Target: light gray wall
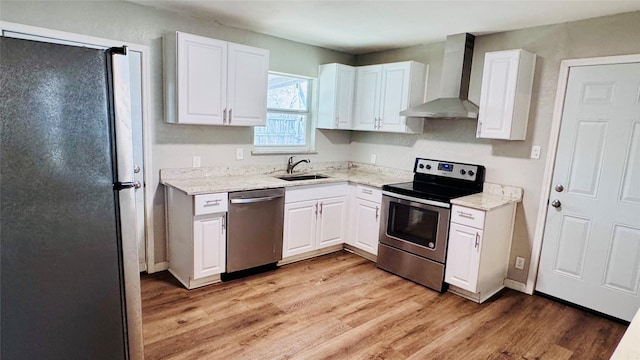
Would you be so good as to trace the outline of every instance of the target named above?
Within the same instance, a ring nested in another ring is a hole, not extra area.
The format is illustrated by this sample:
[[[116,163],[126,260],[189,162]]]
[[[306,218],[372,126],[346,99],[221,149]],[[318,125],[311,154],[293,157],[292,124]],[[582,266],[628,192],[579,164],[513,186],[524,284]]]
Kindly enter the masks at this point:
[[[562,24],[532,28],[476,37],[470,92],[470,100],[479,104],[484,52],[521,48],[538,55],[527,136],[525,141],[475,139],[476,121],[464,120],[426,120],[423,135],[406,136],[374,133],[353,132],[351,147],[351,160],[366,162],[372,153],[376,153],[379,165],[410,169],[414,158],[418,156],[483,164],[487,168],[486,181],[524,187],[524,199],[517,209],[516,225],[509,267],[509,278],[522,282],[526,282],[534,232],[538,214],[538,204],[542,191],[542,180],[561,60],[568,59],[640,53],[640,11],[624,14]],[[429,81],[427,94],[429,99],[435,98],[439,90],[439,82],[443,53],[443,42],[378,53],[358,56],[356,64],[360,65],[407,60],[416,60],[430,65]],[[540,160],[528,159],[533,144],[543,146]],[[523,272],[514,268],[515,256],[525,257],[527,266]]]
[[[238,128],[166,124],[163,120],[162,67],[162,36],[172,32],[179,31],[270,49],[270,70],[312,77],[317,77],[318,64],[337,62],[351,65],[355,58],[351,55],[225,26],[179,14],[121,1],[42,1],[4,1],[0,2],[0,20],[10,22],[150,46],[151,54],[151,93],[152,149],[153,163],[146,165],[153,167],[154,179],[147,179],[147,186],[152,186],[154,190],[153,212],[155,243],[155,261],[160,262],[166,259],[164,225],[164,196],[159,181],[159,170],[163,168],[191,167],[192,156],[201,156],[203,167],[218,165],[241,165],[274,163],[285,164],[286,156],[251,156],[253,128]],[[308,156],[313,161],[344,161],[349,159],[350,145],[350,132],[316,131],[316,143],[318,154]],[[245,160],[235,161],[236,147],[244,148]]]

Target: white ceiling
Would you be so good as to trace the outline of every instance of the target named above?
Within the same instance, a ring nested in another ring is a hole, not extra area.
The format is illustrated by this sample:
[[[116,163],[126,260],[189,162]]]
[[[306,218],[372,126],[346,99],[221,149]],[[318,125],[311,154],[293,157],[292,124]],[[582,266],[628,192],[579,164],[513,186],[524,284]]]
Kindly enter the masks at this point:
[[[589,1],[576,0],[562,1],[532,1],[520,0],[498,1],[399,1],[395,0],[379,1],[278,1],[264,0],[260,1],[176,0],[129,0],[141,4],[179,12],[225,25],[249,30],[295,41],[354,54],[359,54],[439,41],[443,41],[448,34],[467,32],[477,35],[572,21],[620,13],[640,10],[640,1],[615,1],[611,0]]]

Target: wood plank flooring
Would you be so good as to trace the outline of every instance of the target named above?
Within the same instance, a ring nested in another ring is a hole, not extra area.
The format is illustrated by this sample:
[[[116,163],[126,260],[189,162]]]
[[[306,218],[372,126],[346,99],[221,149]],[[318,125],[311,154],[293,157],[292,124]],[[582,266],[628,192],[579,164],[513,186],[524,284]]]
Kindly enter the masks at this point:
[[[578,310],[539,296],[531,296],[506,289],[487,302],[480,305],[449,293],[440,294],[376,268],[374,263],[355,255],[343,251],[284,266],[274,271],[189,291],[185,289],[167,272],[141,276],[145,359],[575,359],[608,359],[626,329],[625,325]]]

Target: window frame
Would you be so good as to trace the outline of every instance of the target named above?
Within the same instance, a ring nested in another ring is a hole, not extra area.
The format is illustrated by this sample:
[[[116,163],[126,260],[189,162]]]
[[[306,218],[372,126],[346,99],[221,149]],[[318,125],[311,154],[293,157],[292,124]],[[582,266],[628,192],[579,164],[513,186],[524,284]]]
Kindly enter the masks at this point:
[[[306,145],[255,145],[255,126],[253,129],[252,144],[253,146],[252,155],[287,154],[304,154],[315,153],[315,142],[316,102],[315,95],[316,93],[317,79],[312,77],[305,76],[281,72],[269,71],[269,75],[280,75],[295,78],[304,79],[308,81],[307,98],[307,110],[290,110],[275,108],[271,108],[267,107],[267,118],[270,113],[275,114],[306,115]]]

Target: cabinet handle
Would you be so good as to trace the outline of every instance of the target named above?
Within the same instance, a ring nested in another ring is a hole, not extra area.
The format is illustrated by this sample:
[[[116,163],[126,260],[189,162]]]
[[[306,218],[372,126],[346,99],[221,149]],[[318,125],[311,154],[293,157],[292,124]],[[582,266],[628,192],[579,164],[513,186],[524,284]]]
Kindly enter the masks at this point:
[[[316,203],[315,206],[315,214],[317,218],[318,212],[318,203]]]
[[[475,248],[479,250],[479,234],[477,231],[475,241]]]
[[[478,122],[477,131],[477,137],[480,137],[481,133],[482,123],[480,122]]]
[[[368,189],[361,189],[362,193],[370,195],[371,193],[372,195],[372,190]]]
[[[324,203],[320,202],[320,208],[319,212],[321,216],[323,212],[323,204]]]
[[[377,205],[376,208],[375,219],[377,220],[379,216],[379,208]]]
[[[471,219],[475,219],[473,215],[472,214],[459,211],[458,210],[458,215],[465,218]]]
[[[226,107],[223,111],[223,124],[226,123],[227,117],[227,111]]]
[[[207,200],[204,206],[215,206],[219,205],[221,200],[219,199],[215,199],[217,200]]]
[[[335,123],[336,129],[339,125],[339,117],[338,115],[335,119]]]
[[[232,109],[229,109],[229,119],[228,121],[230,125],[232,121]]]
[[[223,234],[226,229],[226,216],[222,216],[222,232]]]

